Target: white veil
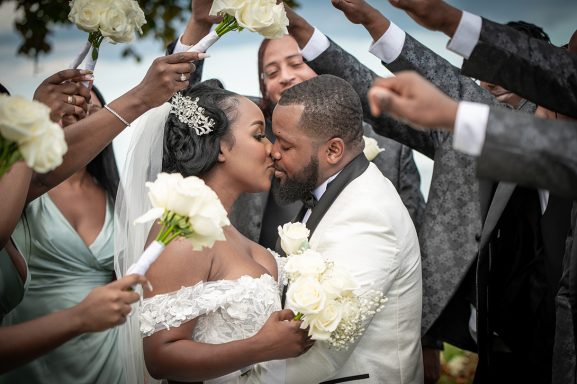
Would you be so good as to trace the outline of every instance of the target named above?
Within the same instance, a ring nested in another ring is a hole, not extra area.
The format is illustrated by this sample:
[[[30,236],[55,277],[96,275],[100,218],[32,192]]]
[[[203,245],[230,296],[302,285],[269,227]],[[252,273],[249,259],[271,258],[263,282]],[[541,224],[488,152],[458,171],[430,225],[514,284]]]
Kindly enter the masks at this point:
[[[162,105],[149,111],[143,115],[133,124],[134,129],[116,199],[115,210],[115,232],[114,236],[115,252],[115,272],[119,278],[125,275],[127,270],[142,254],[152,223],[134,225],[134,220],[152,207],[148,197],[148,192],[145,186],[145,181],[154,181],[162,166],[164,127],[172,105],[168,101]],[[118,339],[119,353],[125,373],[125,383],[134,384],[151,383],[155,382],[147,373],[144,362],[142,343],[139,327],[139,320],[140,302],[133,305],[131,316],[127,317],[126,323],[120,327]]]

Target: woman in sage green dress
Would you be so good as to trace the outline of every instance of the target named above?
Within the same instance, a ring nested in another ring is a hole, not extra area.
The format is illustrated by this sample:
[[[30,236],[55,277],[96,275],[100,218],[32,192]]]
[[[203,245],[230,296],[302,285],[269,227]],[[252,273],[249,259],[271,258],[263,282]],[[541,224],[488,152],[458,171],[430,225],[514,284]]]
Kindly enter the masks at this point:
[[[0,177],[0,210],[4,213],[0,222],[0,321],[7,313],[10,318],[17,312],[12,311],[22,300],[32,276],[21,253],[16,247],[11,237],[26,204],[45,194],[93,158],[117,135],[126,127],[126,121],[131,122],[147,110],[163,103],[176,92],[188,87],[188,81],[180,81],[183,74],[189,76],[194,69],[189,62],[203,58],[199,53],[184,53],[159,58],[153,62],[141,83],[114,101],[111,106],[124,120],[109,111],[100,111],[64,130],[69,151],[63,162],[56,170],[43,174],[36,174],[21,161],[14,164],[9,171]],[[46,285],[47,291],[71,289],[70,299],[75,292],[82,301],[62,310],[56,310],[61,304],[48,309],[49,303],[38,303],[45,306],[44,315],[11,325],[8,320],[0,329],[0,374],[13,370],[35,359],[76,338],[87,340],[92,332],[100,332],[124,323],[133,303],[141,296],[128,288],[148,282],[143,276],[131,275],[105,285],[96,287],[84,298],[80,291],[88,292],[82,284],[93,284],[103,276],[99,271],[92,280],[79,275],[79,285],[71,287]],[[68,69],[58,72],[44,80],[35,91],[34,99],[45,104],[51,109],[50,118],[55,122],[68,113],[84,113],[88,91],[79,82],[91,80],[91,76],[79,70]],[[80,227],[77,221],[67,219],[74,217],[65,211],[63,216],[91,254],[94,250],[100,256],[87,265],[108,266],[102,256],[108,252],[97,237],[106,237],[110,214],[106,195],[101,191],[101,210],[100,221],[94,241],[84,226]],[[90,374],[104,368],[99,361],[89,361],[79,375],[74,378],[74,382],[109,382],[107,376],[99,373],[96,379]],[[45,382],[61,382],[58,372],[66,371],[71,369],[60,362],[49,367],[48,375],[35,380]],[[34,382],[11,374],[0,377],[0,382]],[[31,231],[27,231],[23,241],[32,248]],[[30,204],[31,210],[43,207],[41,202]],[[40,283],[35,285],[34,292],[41,292],[43,287]],[[54,232],[50,231],[48,240],[55,244]],[[44,272],[42,283],[47,284],[47,270],[38,270]],[[0,93],[10,94],[0,84]],[[85,271],[81,266],[72,272]],[[86,209],[94,214],[94,208]],[[98,353],[107,353],[101,348]]]
[[[111,143],[85,168],[81,169],[61,184],[27,205],[23,216],[12,235],[15,245],[25,255],[32,279],[21,303],[3,319],[4,325],[17,324],[77,305],[96,287],[105,285],[114,280],[113,219],[113,205],[119,178]],[[65,383],[123,383],[122,370],[116,351],[117,327],[101,332],[84,334],[71,340],[47,354],[1,377],[0,383],[45,383],[48,376],[52,382]],[[92,90],[92,102],[97,108],[105,104],[101,96]]]

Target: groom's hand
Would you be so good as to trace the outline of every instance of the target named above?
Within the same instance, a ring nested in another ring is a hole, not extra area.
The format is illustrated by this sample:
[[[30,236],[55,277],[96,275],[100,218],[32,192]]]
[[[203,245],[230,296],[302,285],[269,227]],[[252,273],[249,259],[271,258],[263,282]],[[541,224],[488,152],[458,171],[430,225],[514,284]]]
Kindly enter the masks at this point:
[[[290,310],[286,309],[271,313],[269,318],[258,333],[254,337],[256,343],[258,343],[257,350],[261,351],[260,361],[265,361],[277,359],[284,359],[298,356],[307,351],[314,343],[308,336],[307,331],[300,328],[302,323],[301,321],[294,321],[294,313]]]

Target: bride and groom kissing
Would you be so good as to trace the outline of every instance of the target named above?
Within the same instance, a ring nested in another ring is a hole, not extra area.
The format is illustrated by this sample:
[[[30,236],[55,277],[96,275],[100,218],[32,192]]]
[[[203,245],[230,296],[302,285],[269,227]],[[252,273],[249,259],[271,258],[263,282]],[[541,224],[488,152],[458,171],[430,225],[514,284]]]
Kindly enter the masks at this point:
[[[388,299],[383,309],[367,319],[364,334],[345,350],[336,350],[323,341],[311,341],[290,310],[281,308],[283,261],[279,256],[244,237],[232,225],[224,228],[226,240],[215,243],[213,248],[194,252],[187,241],[178,240],[170,243],[146,275],[155,291],[146,292],[140,313],[142,352],[131,350],[123,352],[125,362],[141,354],[152,377],[178,381],[199,381],[219,383],[339,383],[344,382],[389,383],[421,383],[423,379],[420,339],[421,300],[421,270],[419,246],[413,223],[395,188],[363,154],[362,107],[358,96],[348,83],[334,76],[322,75],[296,85],[284,92],[274,111],[272,121],[276,141],[272,145],[264,134],[265,120],[259,108],[247,98],[204,83],[183,91],[182,95],[198,102],[200,113],[212,123],[210,132],[197,133],[190,119],[181,119],[186,112],[177,107],[167,107],[158,145],[162,145],[162,171],[199,176],[214,190],[228,212],[241,193],[269,190],[272,176],[279,180],[273,192],[280,201],[312,200],[316,203],[304,205],[296,220],[304,223],[310,231],[310,247],[346,269],[361,287],[382,292]],[[127,374],[127,382],[142,382],[137,369]],[[150,230],[149,239],[154,238],[158,229],[155,224]],[[154,130],[149,126],[141,126],[141,130]],[[153,156],[144,156],[147,161],[154,161]]]

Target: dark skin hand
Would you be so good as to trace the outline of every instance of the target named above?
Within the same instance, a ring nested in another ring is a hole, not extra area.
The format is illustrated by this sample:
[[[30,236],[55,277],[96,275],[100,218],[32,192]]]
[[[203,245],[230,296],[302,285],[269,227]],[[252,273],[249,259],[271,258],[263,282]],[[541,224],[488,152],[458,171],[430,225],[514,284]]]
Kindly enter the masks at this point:
[[[462,11],[448,4],[441,0],[388,0],[395,7],[403,10],[420,25],[428,29],[435,31],[440,31],[446,34],[447,36],[452,37],[456,30],[462,15]]]

